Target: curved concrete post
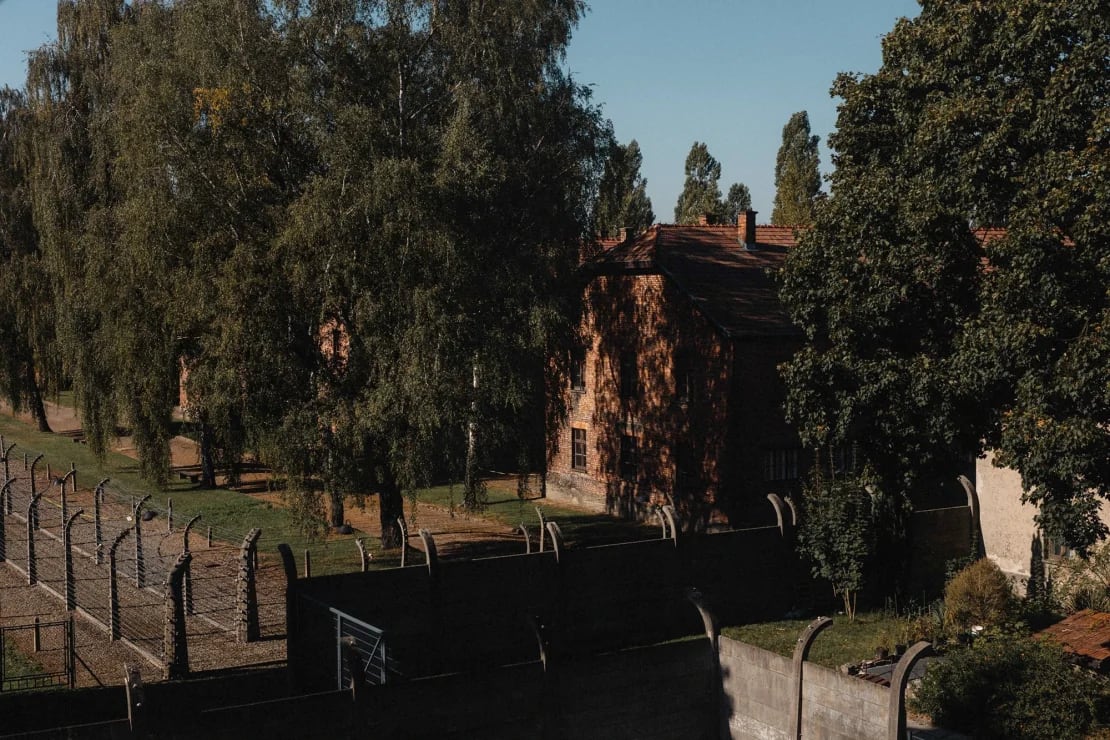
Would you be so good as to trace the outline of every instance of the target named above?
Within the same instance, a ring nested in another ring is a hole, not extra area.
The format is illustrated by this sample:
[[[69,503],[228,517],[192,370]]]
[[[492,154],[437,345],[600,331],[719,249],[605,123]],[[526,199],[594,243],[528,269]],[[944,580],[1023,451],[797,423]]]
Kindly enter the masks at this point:
[[[426,563],[429,576],[435,578],[438,574],[438,558],[436,546],[433,538],[431,534],[428,530],[421,528],[418,533],[424,545],[426,557]]]
[[[546,523],[542,511],[539,506],[534,506],[539,520],[539,528],[540,534],[538,552],[542,553],[545,549]]]
[[[260,630],[257,597],[255,559],[256,545],[263,531],[258,528],[252,528],[245,537],[241,546],[238,571],[236,612],[237,620],[237,638],[240,643],[249,643],[259,640]]]
[[[127,536],[134,528],[127,528],[119,533],[109,548],[108,555],[108,567],[109,627],[110,641],[118,640],[121,636],[120,610],[119,601],[117,565],[117,552],[120,545]]]
[[[189,539],[191,531],[195,524],[202,518],[201,514],[195,515],[188,521],[183,530],[183,552],[190,552],[190,539]]]
[[[798,525],[798,510],[795,502],[791,496],[788,496],[783,500],[789,509],[791,525],[796,529]]]
[[[967,504],[970,510],[971,517],[973,557],[979,557],[985,554],[982,543],[981,533],[980,510],[980,504],[976,489],[973,483],[965,475],[959,475],[958,480],[964,489],[967,499]]]
[[[925,641],[920,641],[909,648],[899,661],[892,675],[889,698],[888,725],[887,740],[900,740],[906,736],[906,719],[904,693],[912,670],[917,661],[932,654],[932,643]]]
[[[654,510],[655,515],[659,522],[661,527],[661,532],[660,539],[666,539],[668,534],[667,522],[662,512],[661,508],[656,507]]]
[[[64,595],[67,611],[73,611],[76,607],[75,579],[73,566],[72,549],[72,528],[77,519],[83,514],[83,509],[79,509],[66,520],[63,530],[64,572]]]
[[[34,532],[36,528],[37,511],[39,501],[43,494],[41,491],[32,495],[27,507],[27,579],[28,585],[35,585],[37,582],[37,570],[35,552]]]
[[[546,525],[547,531],[550,537],[553,549],[555,553],[557,562],[561,562],[562,556],[565,550],[565,544],[564,539],[558,524],[553,521],[549,521]]]
[[[802,740],[802,728],[803,672],[804,664],[812,644],[820,632],[829,627],[833,624],[833,620],[827,617],[819,617],[809,624],[802,632],[797,641],[793,655],[792,700],[791,729],[787,737],[796,740]]]
[[[408,528],[403,516],[401,516],[396,519],[400,531],[401,549],[401,561],[400,565],[402,568],[406,566],[406,557],[408,546]]]
[[[784,540],[789,540],[792,535],[793,527],[792,520],[789,514],[789,510],[783,500],[776,493],[767,494],[767,498],[774,509],[777,521],[777,525]]]
[[[677,546],[677,534],[678,530],[677,525],[677,518],[674,506],[670,504],[666,504],[661,509],[670,529],[670,537]]]
[[[523,535],[525,541],[526,547],[526,554],[530,554],[532,550],[531,544],[531,540],[529,532],[525,524],[523,522],[519,525],[519,529]]]
[[[11,513],[10,509],[12,493],[11,492],[11,484],[14,482],[14,478],[8,478],[0,489],[0,562],[4,562],[7,558],[6,545],[6,529],[5,512]]]
[[[70,489],[76,494],[76,484],[75,480],[76,470],[71,462],[71,470],[60,478],[61,515],[63,524],[68,520],[67,482],[70,484]]]
[[[366,548],[363,538],[359,537],[354,540],[359,553],[361,572],[367,572],[369,569],[369,564],[372,556]]]
[[[693,604],[698,611],[702,619],[706,635],[710,642],[716,656],[719,645],[719,626],[715,615],[710,611],[702,593],[696,589],[690,589],[686,595],[687,599]]]
[[[168,680],[183,678],[189,674],[188,644],[184,604],[182,595],[184,574],[189,568],[192,556],[188,553],[182,553],[177,559],[168,576],[164,592],[165,604],[163,650],[163,677]]]
[[[10,454],[17,444],[13,443],[5,448],[2,439],[0,440],[0,447],[4,447],[3,452],[4,478],[7,480],[12,480],[9,464]],[[13,507],[11,497],[11,492],[9,491],[5,506],[4,512],[9,515],[13,513]]]
[[[151,497],[149,493],[132,506],[132,518],[135,537],[135,584],[137,588],[144,588],[146,585],[146,580],[143,545],[142,540],[141,512],[142,508]]]
[[[285,597],[285,608],[286,638],[289,651],[295,651],[296,645],[294,630],[296,621],[295,608],[295,600],[298,575],[294,556],[289,545],[285,543],[281,543],[276,547],[281,558],[283,571],[286,580]],[[289,661],[291,669],[296,672],[295,662],[291,652]]]
[[[97,485],[93,492],[94,514],[94,528],[95,548],[94,559],[96,564],[99,565],[102,559],[102,549],[103,543],[101,517],[101,509],[104,492],[104,486],[109,482],[109,478],[103,478]]]
[[[37,492],[37,482],[35,476],[35,468],[39,461],[43,458],[44,454],[41,453],[31,461],[29,466],[31,494],[33,497]],[[34,524],[36,530],[38,527],[37,520]],[[36,520],[37,518],[37,511],[36,513]]]

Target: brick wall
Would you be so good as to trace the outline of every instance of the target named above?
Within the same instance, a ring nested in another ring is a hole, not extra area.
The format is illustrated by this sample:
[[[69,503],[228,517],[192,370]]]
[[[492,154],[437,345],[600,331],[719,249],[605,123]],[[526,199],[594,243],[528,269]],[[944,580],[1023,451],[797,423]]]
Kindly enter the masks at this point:
[[[718,492],[727,416],[731,348],[693,305],[659,274],[606,275],[595,278],[587,290],[583,336],[588,337],[583,390],[565,389],[569,413],[548,450],[548,493],[554,498],[569,498],[622,516],[644,516],[653,504],[666,503],[668,495],[674,497],[682,522],[695,528],[709,520]],[[639,461],[634,476],[621,474],[622,435],[635,438]],[[628,398],[621,398],[621,368],[624,355],[635,357],[636,391]],[[572,429],[584,430],[587,443],[586,468],[576,471],[572,464]],[[676,363],[691,371],[682,373],[682,383],[676,375]],[[679,458],[686,476],[677,477]]]

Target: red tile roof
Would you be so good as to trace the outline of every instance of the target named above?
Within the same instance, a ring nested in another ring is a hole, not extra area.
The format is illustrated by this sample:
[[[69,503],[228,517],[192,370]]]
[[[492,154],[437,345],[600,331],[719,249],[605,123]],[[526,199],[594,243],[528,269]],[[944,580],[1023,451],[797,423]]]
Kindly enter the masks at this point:
[[[799,334],[779,300],[773,274],[781,265],[787,251],[795,242],[795,228],[779,226],[756,226],[756,245],[746,246],[740,242],[738,230],[735,226],[687,226],[658,224],[637,236],[598,254],[591,262],[601,272],[634,273],[639,272],[660,273],[666,276],[697,305],[704,315],[728,337],[763,336],[791,336]]]
[[[1096,670],[1103,670],[1105,663],[1110,656],[1110,613],[1095,611],[1086,609],[1076,613],[1053,625],[1037,633],[1037,637],[1048,639],[1058,644],[1067,652],[1079,657]]]

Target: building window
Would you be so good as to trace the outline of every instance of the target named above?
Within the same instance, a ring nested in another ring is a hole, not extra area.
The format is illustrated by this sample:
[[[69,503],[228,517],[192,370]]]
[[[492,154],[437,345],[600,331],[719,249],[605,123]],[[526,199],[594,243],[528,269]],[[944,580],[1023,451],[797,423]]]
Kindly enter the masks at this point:
[[[585,391],[586,382],[585,381],[585,361],[579,362],[575,361],[572,365],[571,370],[570,384],[572,390],[581,392]]]
[[[684,405],[700,400],[704,379],[695,354],[684,352],[676,355],[674,372],[676,389],[676,397],[680,404]]]
[[[629,351],[622,353],[620,359],[619,376],[620,384],[620,396],[621,400],[630,400],[634,398],[638,395],[638,377],[636,357],[634,352]]]
[[[586,471],[587,450],[586,435],[586,429],[572,428],[572,455],[571,466],[573,470]]]
[[[1044,535],[1042,540],[1043,546],[1042,558],[1045,561],[1055,562],[1076,557],[1076,553],[1062,541],[1052,539],[1048,535]]]
[[[637,440],[633,435],[622,434],[620,446],[620,473],[622,478],[626,480],[634,480],[638,477],[639,460]]]
[[[799,479],[798,469],[799,449],[794,449],[784,449],[766,450],[763,454],[764,481],[787,481]]]
[[[831,457],[831,462],[832,472],[836,474],[848,474],[853,472],[857,469],[856,454],[856,445],[852,445],[838,446],[832,450]]]

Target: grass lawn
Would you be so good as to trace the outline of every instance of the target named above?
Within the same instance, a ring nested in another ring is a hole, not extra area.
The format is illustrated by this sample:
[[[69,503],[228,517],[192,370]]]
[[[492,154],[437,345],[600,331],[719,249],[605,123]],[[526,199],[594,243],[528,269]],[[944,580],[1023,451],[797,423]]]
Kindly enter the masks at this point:
[[[10,641],[5,641],[3,653],[3,674],[5,678],[5,683],[21,677],[43,672],[43,667],[33,659],[26,656]],[[7,686],[7,690],[11,690],[12,686]]]
[[[579,546],[644,539],[659,536],[659,526],[617,519],[602,513],[597,513],[555,503],[530,492],[523,498],[519,498],[515,480],[498,479],[487,482],[487,503],[480,516],[515,528],[524,522],[534,533],[538,523],[537,506],[543,513],[545,520],[556,521],[567,540]],[[449,509],[462,507],[463,489],[461,484],[436,486],[418,491],[416,495],[417,501]]]
[[[876,647],[883,646],[892,651],[895,643],[907,639],[907,620],[879,612],[860,612],[852,623],[845,617],[834,617],[834,623],[818,635],[810,651],[809,660],[828,667],[836,668],[844,664],[875,658]],[[792,656],[798,636],[812,619],[778,621],[730,627],[721,630],[724,635],[788,657]]]

